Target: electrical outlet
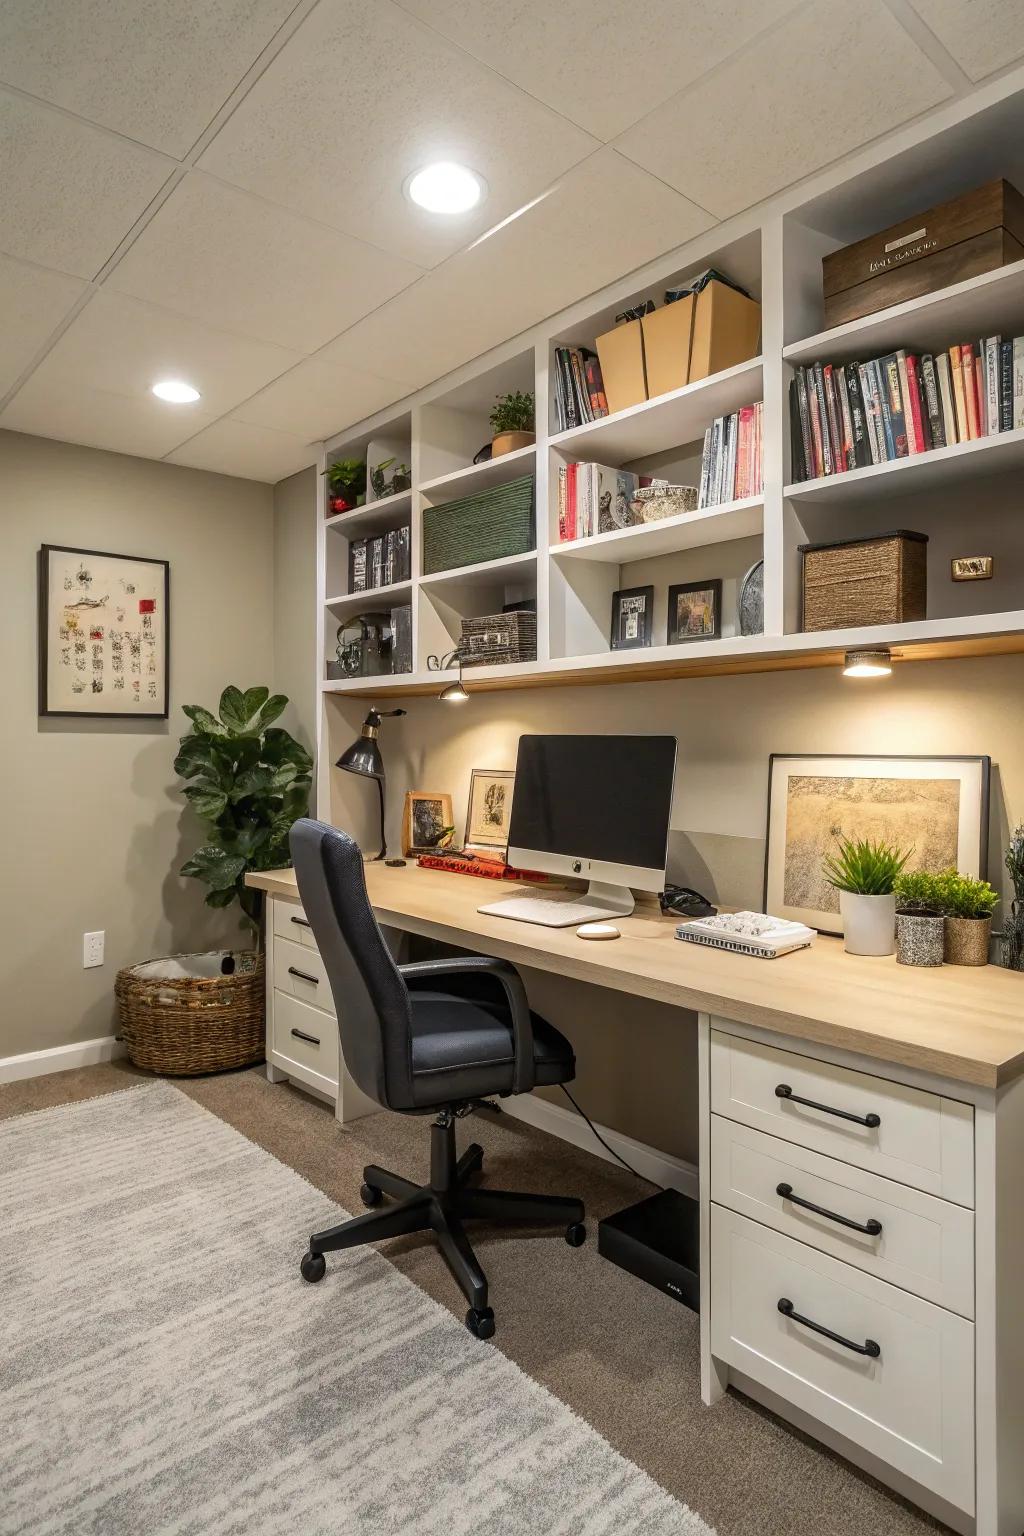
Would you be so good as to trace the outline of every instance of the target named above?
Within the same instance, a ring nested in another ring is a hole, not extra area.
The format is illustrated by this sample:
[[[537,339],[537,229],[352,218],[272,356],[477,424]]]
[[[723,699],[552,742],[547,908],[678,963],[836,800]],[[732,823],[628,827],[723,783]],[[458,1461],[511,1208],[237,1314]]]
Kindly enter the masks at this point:
[[[97,931],[83,934],[83,967],[88,968],[102,966],[104,962],[104,953],[105,931]]]

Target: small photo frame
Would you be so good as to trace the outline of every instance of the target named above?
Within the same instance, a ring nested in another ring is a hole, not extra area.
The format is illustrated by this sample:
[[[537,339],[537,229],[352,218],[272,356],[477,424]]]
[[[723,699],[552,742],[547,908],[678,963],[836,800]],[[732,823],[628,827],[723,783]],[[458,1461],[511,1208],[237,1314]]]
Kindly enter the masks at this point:
[[[769,794],[766,846],[764,910],[777,917],[802,922],[824,933],[842,935],[838,893],[825,879],[822,866],[825,853],[834,852],[837,837],[882,841],[912,851],[907,870],[935,871],[954,866],[962,873],[984,879],[987,873],[989,798],[991,761],[988,756],[920,757],[773,754],[769,760]]]
[[[471,852],[504,855],[508,848],[510,819],[515,781],[514,771],[495,771],[478,769],[471,772],[467,820],[464,847]]]
[[[449,843],[453,826],[452,797],[449,793],[406,792],[404,805],[402,843],[403,853],[410,856],[433,852]]]
[[[673,585],[669,587],[666,637],[669,644],[674,644],[716,639],[721,636],[722,581],[714,579],[703,581]]]
[[[614,592],[612,598],[612,608],[610,646],[612,651],[648,647],[652,644],[652,630],[654,591],[653,584],[629,589],[621,589]]]

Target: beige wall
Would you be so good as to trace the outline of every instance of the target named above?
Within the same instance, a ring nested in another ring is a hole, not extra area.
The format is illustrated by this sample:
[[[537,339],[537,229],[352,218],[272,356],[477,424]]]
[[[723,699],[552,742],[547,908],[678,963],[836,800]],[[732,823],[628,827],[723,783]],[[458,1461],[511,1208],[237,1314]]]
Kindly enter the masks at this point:
[[[2,730],[0,798],[3,820],[3,878],[0,882],[0,1057],[112,1034],[114,977],[119,966],[154,955],[238,938],[237,917],[207,910],[199,883],[178,877],[177,867],[199,842],[200,828],[177,792],[172,765],[178,737],[188,725],[180,706],[196,701],[213,706],[227,682],[247,686],[273,682],[273,516],[270,486],[0,431]],[[171,713],[169,722],[43,719],[37,717],[36,554],[42,542],[167,558],[171,569]],[[81,964],[83,931],[106,931],[106,964],[86,971]]]
[[[698,887],[725,904],[760,905],[768,759],[771,752],[988,753],[993,759],[990,876],[1000,886],[1007,829],[1024,817],[1024,656],[899,666],[889,680],[871,682],[846,679],[832,670],[631,685],[479,694],[461,707],[426,699],[407,701],[408,717],[385,723],[382,740],[389,780],[389,841],[399,842],[402,795],[407,788],[452,792],[457,827],[464,827],[470,769],[514,767],[517,736],[523,731],[671,731],[680,741],[670,849],[670,878]],[[647,1002],[540,975],[529,977],[531,1000],[574,1040],[578,1059],[577,1095],[592,1117],[665,1151],[696,1160],[693,1019]],[[334,820],[371,842],[373,801],[358,780],[333,772]],[[331,701],[331,741],[340,751],[353,735],[366,704]]]
[[[316,674],[316,469],[308,468],[273,487],[274,691],[285,693],[291,702],[280,723],[311,750],[315,742]]]

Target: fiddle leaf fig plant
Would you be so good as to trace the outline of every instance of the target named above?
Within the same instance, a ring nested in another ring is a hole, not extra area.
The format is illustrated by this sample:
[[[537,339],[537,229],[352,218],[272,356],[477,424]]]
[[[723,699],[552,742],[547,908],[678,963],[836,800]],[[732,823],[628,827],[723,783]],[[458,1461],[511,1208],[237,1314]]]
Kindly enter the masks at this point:
[[[182,792],[206,827],[206,840],[181,867],[180,873],[207,884],[206,905],[224,909],[237,900],[246,918],[259,933],[264,893],[245,887],[245,873],[291,865],[288,836],[292,823],[307,812],[313,764],[310,754],[285,730],[272,725],[289,702],[283,694],[272,695],[265,686],[243,691],[232,685],[223,690],[216,715],[201,705],[183,706],[193,728],[180,741],[174,768],[187,782]]]

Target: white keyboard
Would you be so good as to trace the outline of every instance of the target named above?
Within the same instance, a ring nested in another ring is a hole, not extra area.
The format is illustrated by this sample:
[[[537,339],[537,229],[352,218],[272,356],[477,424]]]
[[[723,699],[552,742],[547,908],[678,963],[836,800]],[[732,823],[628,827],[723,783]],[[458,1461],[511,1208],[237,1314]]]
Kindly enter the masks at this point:
[[[606,909],[586,903],[549,897],[522,896],[504,899],[480,906],[478,912],[551,927],[567,927],[593,921],[606,920],[613,915]]]

